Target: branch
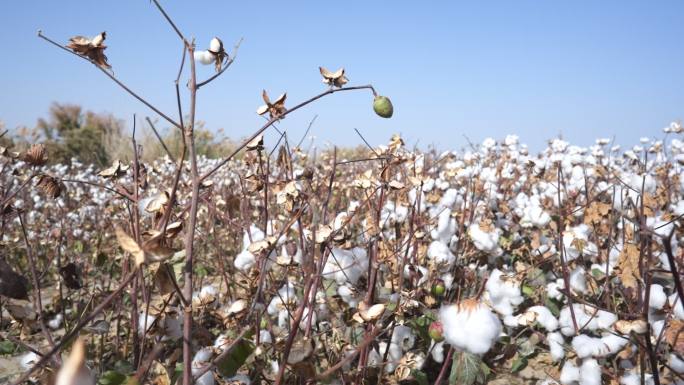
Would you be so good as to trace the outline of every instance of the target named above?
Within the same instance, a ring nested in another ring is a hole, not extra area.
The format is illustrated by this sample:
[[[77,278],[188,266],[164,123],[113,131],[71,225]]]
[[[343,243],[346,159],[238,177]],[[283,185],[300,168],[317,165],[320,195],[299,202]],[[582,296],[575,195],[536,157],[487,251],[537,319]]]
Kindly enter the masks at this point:
[[[181,40],[183,41],[184,45],[187,45],[187,41],[175,24],[161,6],[158,2],[157,0],[153,0],[154,3],[158,9],[169,23]]]
[[[200,178],[200,182],[203,181],[214,173],[226,164],[255,138],[276,122],[291,113],[319,99],[337,92],[365,89],[370,89],[375,96],[377,94],[372,85],[366,85],[362,86],[347,87],[336,89],[329,89],[289,109],[282,114],[275,118],[272,118],[267,122],[258,130],[254,133],[239,146],[228,156]]]
[[[114,76],[96,63],[88,58],[80,55],[63,46],[44,35],[40,29],[37,36],[56,46],[92,64],[132,96],[152,110],[173,125],[181,129],[181,125],[169,117],[143,98],[129,88]]]
[[[145,117],[152,130],[162,146],[166,153],[169,157],[169,159],[173,159],[173,157],[171,153],[160,135],[152,122],[149,117]]]

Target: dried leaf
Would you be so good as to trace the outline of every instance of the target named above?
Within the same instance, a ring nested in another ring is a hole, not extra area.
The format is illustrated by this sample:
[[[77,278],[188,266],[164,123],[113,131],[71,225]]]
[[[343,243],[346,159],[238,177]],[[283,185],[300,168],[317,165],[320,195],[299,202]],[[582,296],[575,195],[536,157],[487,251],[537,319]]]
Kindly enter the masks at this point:
[[[119,244],[123,250],[133,255],[135,261],[136,267],[142,265],[145,261],[145,254],[143,250],[134,239],[127,234],[122,228],[116,227],[116,236]]]
[[[629,243],[624,246],[624,247],[619,256],[617,269],[619,270],[620,281],[625,288],[632,288],[636,289],[638,287],[637,282],[640,278],[639,273],[639,251],[637,245]]]

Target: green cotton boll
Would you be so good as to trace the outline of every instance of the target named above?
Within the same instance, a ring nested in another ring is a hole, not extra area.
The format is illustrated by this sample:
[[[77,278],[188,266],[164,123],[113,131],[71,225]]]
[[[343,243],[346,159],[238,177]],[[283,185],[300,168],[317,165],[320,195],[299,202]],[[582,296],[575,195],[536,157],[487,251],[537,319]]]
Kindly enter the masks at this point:
[[[384,118],[388,118],[392,117],[393,113],[393,106],[389,98],[385,96],[376,96],[373,104],[373,108],[376,114]]]

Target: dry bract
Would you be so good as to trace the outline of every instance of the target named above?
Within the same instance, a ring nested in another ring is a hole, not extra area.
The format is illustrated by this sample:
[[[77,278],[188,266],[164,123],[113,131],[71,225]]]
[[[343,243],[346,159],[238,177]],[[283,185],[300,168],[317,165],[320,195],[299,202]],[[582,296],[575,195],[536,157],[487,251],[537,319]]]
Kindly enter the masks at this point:
[[[70,39],[67,48],[71,49],[76,53],[89,59],[99,66],[105,68],[111,68],[111,65],[108,64],[106,54],[105,56],[104,51],[107,47],[103,43],[106,37],[106,32],[103,32],[92,38],[81,36],[75,36]]]
[[[266,104],[261,106],[257,110],[257,114],[262,115],[269,113],[271,119],[280,119],[281,117],[287,110],[285,107],[286,93],[281,94],[275,101],[271,102],[267,92],[263,89],[262,96],[263,100]]]
[[[44,174],[39,176],[36,186],[40,189],[51,198],[54,199],[58,198],[61,194],[63,190],[63,185],[60,180],[52,176]]]
[[[323,82],[328,85],[340,88],[347,84],[348,80],[345,76],[345,71],[343,67],[334,72],[331,72],[324,67],[320,66],[319,69],[320,72],[323,77]]]
[[[45,165],[48,161],[48,154],[46,149],[43,144],[35,144],[19,156],[22,160],[34,166],[40,166]]]

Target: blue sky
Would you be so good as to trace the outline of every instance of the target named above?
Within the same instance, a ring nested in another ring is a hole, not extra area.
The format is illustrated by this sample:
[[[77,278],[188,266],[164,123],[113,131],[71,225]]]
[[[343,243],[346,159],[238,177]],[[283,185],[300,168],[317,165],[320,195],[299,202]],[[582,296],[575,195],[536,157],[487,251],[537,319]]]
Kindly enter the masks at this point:
[[[352,84],[372,83],[395,104],[395,116],[388,120],[376,117],[371,110],[372,96],[364,92],[335,94],[286,118],[280,125],[297,141],[314,115],[319,115],[312,131],[320,148],[327,144],[356,145],[362,142],[353,131],[357,127],[372,144],[385,143],[394,132],[401,133],[408,144],[433,145],[440,149],[456,149],[465,145],[464,135],[477,142],[489,136],[500,138],[514,132],[535,151],[543,147],[546,139],[560,135],[576,144],[590,145],[596,137],[616,137],[619,143],[635,144],[641,136],[661,137],[661,128],[673,120],[684,119],[684,29],[682,1],[481,1],[473,2],[346,1],[340,2],[224,1],[162,1],[163,5],[186,35],[196,37],[200,47],[206,46],[213,35],[221,36],[229,50],[240,37],[245,37],[235,64],[223,77],[200,91],[197,114],[209,129],[221,128],[233,138],[244,137],[263,123],[254,111],[259,106],[262,87],[275,95],[287,90],[290,105],[323,91],[317,68],[321,64],[332,70],[344,65]],[[173,84],[181,51],[179,41],[153,5],[148,0],[80,1],[11,1],[0,5],[0,43],[5,48],[0,63],[0,118],[9,129],[21,125],[33,126],[38,117],[45,116],[52,101],[76,103],[96,112],[110,112],[129,121],[133,114],[155,116],[90,65],[53,47],[35,37],[39,27],[48,36],[63,43],[76,34],[92,35],[107,30],[108,56],[116,76],[162,109],[175,116]],[[212,67],[200,67],[199,78],[211,75]]]

